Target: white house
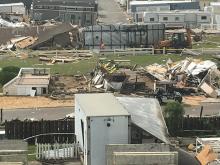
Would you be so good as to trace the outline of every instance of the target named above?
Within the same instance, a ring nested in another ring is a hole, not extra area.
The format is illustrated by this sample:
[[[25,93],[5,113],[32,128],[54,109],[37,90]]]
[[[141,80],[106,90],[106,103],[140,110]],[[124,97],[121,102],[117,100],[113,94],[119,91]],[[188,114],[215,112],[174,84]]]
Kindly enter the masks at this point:
[[[50,79],[50,69],[48,68],[21,68],[17,76],[13,79],[7,83],[3,86],[3,94],[6,95],[20,95],[25,96],[44,95],[48,94],[48,90]]]
[[[105,148],[107,144],[129,144],[129,120],[130,116],[129,114],[114,96],[113,94],[107,93],[103,93],[101,94],[75,94],[75,133],[81,149],[83,152],[84,161],[84,165],[104,165],[106,160],[105,157]]]

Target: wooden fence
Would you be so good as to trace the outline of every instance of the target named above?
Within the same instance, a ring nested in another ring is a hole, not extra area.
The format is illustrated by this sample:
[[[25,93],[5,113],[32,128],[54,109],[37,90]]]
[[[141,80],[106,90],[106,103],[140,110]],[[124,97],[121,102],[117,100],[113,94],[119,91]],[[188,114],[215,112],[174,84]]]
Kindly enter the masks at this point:
[[[169,132],[173,135],[182,136],[186,136],[191,135],[191,136],[195,135],[199,135],[199,134],[203,135],[207,134],[213,134],[220,133],[220,117],[201,117],[203,118],[197,117],[184,117],[183,120],[179,120],[178,123],[178,124],[173,125],[171,121],[170,123],[167,118],[166,120],[165,118]]]
[[[75,126],[74,119],[68,119],[66,120],[58,120],[50,121],[46,120],[34,121],[21,121],[19,120],[5,121],[5,134],[6,138],[11,139],[26,139],[26,138],[41,134],[54,133],[74,133],[75,131]],[[56,134],[58,135],[54,135],[44,136],[38,137],[38,142],[41,143],[56,143],[54,142],[62,143],[66,143],[66,142],[70,143],[75,141],[75,135],[73,138],[73,135],[69,134]],[[30,143],[34,143],[34,138],[27,141]]]

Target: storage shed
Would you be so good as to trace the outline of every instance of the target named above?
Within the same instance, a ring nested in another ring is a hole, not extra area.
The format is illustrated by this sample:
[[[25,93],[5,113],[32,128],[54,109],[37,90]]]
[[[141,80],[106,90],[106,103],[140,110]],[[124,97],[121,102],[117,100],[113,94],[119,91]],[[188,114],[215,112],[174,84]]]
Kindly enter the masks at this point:
[[[3,94],[6,95],[14,95],[27,96],[44,95],[48,94],[48,90],[50,79],[50,69],[48,68],[21,68],[17,76],[13,79],[7,83],[3,86]]]
[[[84,165],[105,165],[105,148],[107,144],[129,144],[129,124],[130,116],[126,109],[125,109],[114,96],[113,94],[107,93],[100,94],[75,94],[75,131],[78,143],[79,143],[80,147],[83,152]]]

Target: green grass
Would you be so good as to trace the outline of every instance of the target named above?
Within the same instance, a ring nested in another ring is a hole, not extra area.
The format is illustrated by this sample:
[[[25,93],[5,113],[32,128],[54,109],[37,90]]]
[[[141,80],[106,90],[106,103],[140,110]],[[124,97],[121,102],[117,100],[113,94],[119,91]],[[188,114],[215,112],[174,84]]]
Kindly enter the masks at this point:
[[[205,37],[203,42],[199,43],[194,43],[193,46],[194,49],[199,48],[219,48],[220,44],[220,35],[209,35]]]
[[[51,68],[51,73],[53,74],[58,73],[62,75],[66,75],[81,74],[85,73],[95,66],[96,64],[96,59],[94,58],[90,60],[86,60],[80,61],[76,63],[57,64],[51,65],[46,65],[46,64],[39,61],[37,57],[24,59],[21,60],[21,59],[14,57],[10,57],[10,58],[0,61],[0,66],[3,67],[9,66],[28,67],[40,67]]]
[[[28,145],[28,161],[32,161],[36,160],[36,154],[35,156],[36,150],[36,146],[34,145]]]
[[[88,60],[82,60],[76,63],[68,63],[62,64],[46,65],[46,64],[39,61],[37,57],[24,59],[22,60],[18,58],[14,57],[11,57],[7,59],[3,60],[0,61],[0,66],[3,67],[9,66],[28,67],[44,67],[51,68],[51,73],[53,74],[58,73],[62,75],[66,75],[83,74],[90,72],[95,66],[97,62],[99,57],[96,56]],[[165,55],[141,55],[135,56],[131,55],[127,56],[120,56],[110,55],[100,56],[100,58],[114,59],[129,60],[131,61],[131,65],[137,64],[140,66],[145,66],[154,63],[165,64],[166,62],[169,58],[173,61],[177,61],[185,59],[187,57],[191,57],[189,56],[183,56],[172,54],[169,54]],[[209,59],[213,60],[214,59],[210,56],[192,56],[192,58],[199,58],[205,60],[205,59]]]

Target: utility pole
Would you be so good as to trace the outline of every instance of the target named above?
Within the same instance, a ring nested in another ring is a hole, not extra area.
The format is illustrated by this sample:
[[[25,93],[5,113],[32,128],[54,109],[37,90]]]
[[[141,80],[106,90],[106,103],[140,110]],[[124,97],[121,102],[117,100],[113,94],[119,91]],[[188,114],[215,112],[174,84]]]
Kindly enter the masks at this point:
[[[1,116],[1,120],[0,118],[2,124],[3,120],[3,111],[2,107],[0,111]]]

